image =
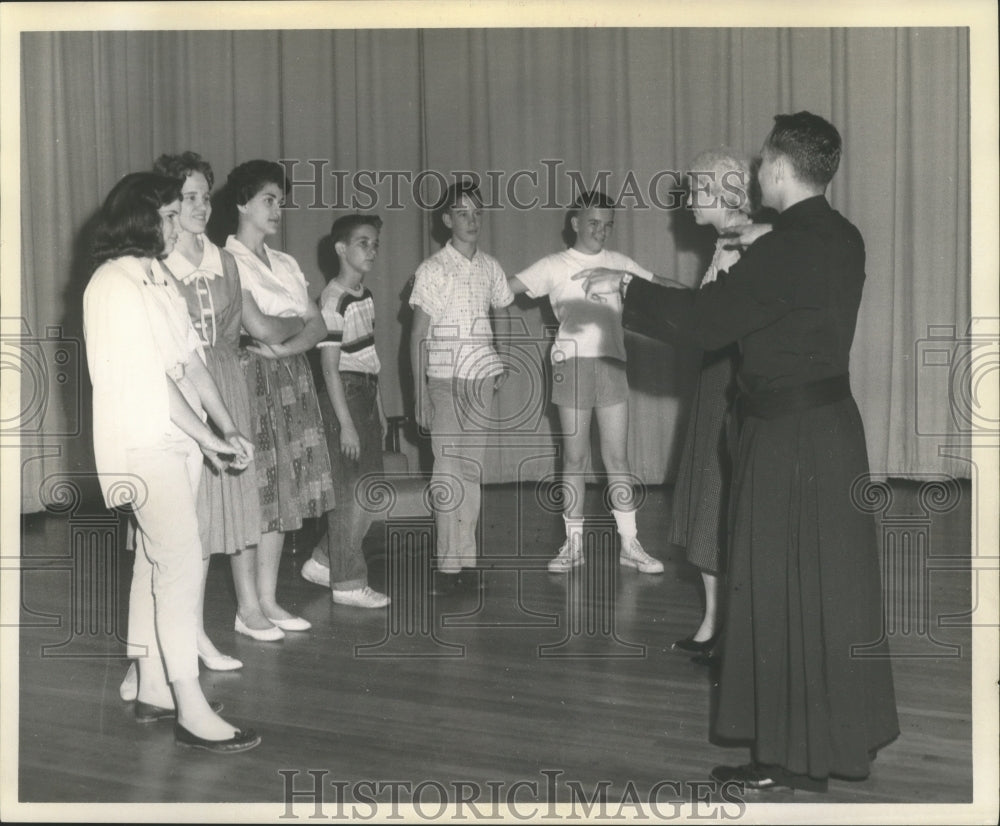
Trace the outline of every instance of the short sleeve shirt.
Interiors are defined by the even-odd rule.
[[[295,259],[286,253],[263,246],[270,264],[270,268],[252,251],[233,236],[228,237],[225,249],[233,254],[237,262],[242,288],[250,291],[259,308],[264,314],[277,317],[300,317],[306,314],[309,302],[307,281]]]
[[[581,281],[574,281],[572,277],[583,270],[599,267],[628,271],[647,280],[653,280],[653,274],[622,253],[604,249],[596,254],[587,254],[571,248],[540,259],[516,276],[527,288],[528,295],[534,298],[548,296],[560,325],[551,353],[552,360],[556,362],[575,357],[587,358],[610,357],[624,361],[626,357],[620,301],[616,293],[604,303],[588,301]]]
[[[327,337],[317,344],[318,348],[339,346],[341,352],[339,366],[340,371],[376,374],[380,373],[380,363],[375,347],[374,335],[375,313],[373,297],[370,291],[363,286],[353,291],[334,280],[328,283],[320,296],[320,311],[327,328]]]
[[[478,250],[472,259],[465,258],[449,241],[444,247],[421,264],[417,270],[409,304],[427,313],[431,321],[429,338],[427,342],[427,376],[435,378],[482,378],[502,373],[503,366],[493,346],[493,332],[489,310],[508,306],[514,300],[506,276],[496,259]]]

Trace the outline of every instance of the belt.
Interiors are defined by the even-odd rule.
[[[359,371],[340,371],[340,375],[342,379],[350,378],[361,381],[366,381],[373,384],[378,382],[378,374],[370,373]]]
[[[849,374],[842,374],[793,387],[750,393],[740,392],[736,400],[736,409],[741,416],[765,419],[772,419],[833,403],[851,396]]]

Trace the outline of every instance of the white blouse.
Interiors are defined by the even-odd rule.
[[[307,281],[294,258],[286,253],[263,246],[270,264],[270,268],[252,251],[232,235],[227,238],[225,249],[234,255],[237,262],[242,288],[250,291],[259,308],[264,314],[277,317],[301,317],[305,315],[309,302]]]

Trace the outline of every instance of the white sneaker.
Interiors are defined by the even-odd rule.
[[[311,558],[302,565],[301,574],[303,578],[312,583],[330,588],[330,571],[329,567],[322,565]]]
[[[620,565],[634,568],[643,573],[662,573],[664,569],[663,563],[646,553],[637,539],[633,539],[629,542],[623,542],[620,558]]]
[[[584,564],[584,558],[581,547],[578,543],[572,543],[567,539],[560,548],[558,555],[549,561],[547,566],[549,571],[555,573],[566,572],[573,568]]]
[[[125,676],[119,688],[120,697],[124,701],[128,702],[136,700],[137,696],[138,682],[137,666],[135,661],[131,661]]]
[[[347,605],[364,608],[381,608],[387,606],[391,601],[387,595],[378,592],[366,585],[361,588],[350,590],[332,590],[332,599],[335,604]]]

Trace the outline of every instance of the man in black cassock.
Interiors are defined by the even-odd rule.
[[[828,778],[864,779],[877,750],[899,734],[888,648],[883,635],[881,579],[874,519],[855,505],[851,489],[869,470],[863,425],[849,385],[849,358],[865,276],[865,248],[859,231],[829,205],[824,193],[840,162],[841,138],[835,127],[819,116],[803,112],[777,117],[763,147],[758,177],[763,204],[780,212],[771,231],[755,240],[729,272],[699,290],[672,289],[618,271],[589,270],[579,274],[593,300],[621,291],[625,329],[660,338],[680,337],[711,351],[738,340],[742,356],[735,414],[740,427],[735,446],[729,533],[728,607],[724,629],[716,736],[752,742],[752,763],[740,767],[719,766],[711,774],[716,781],[738,781],[751,790],[784,786],[825,791]]]

